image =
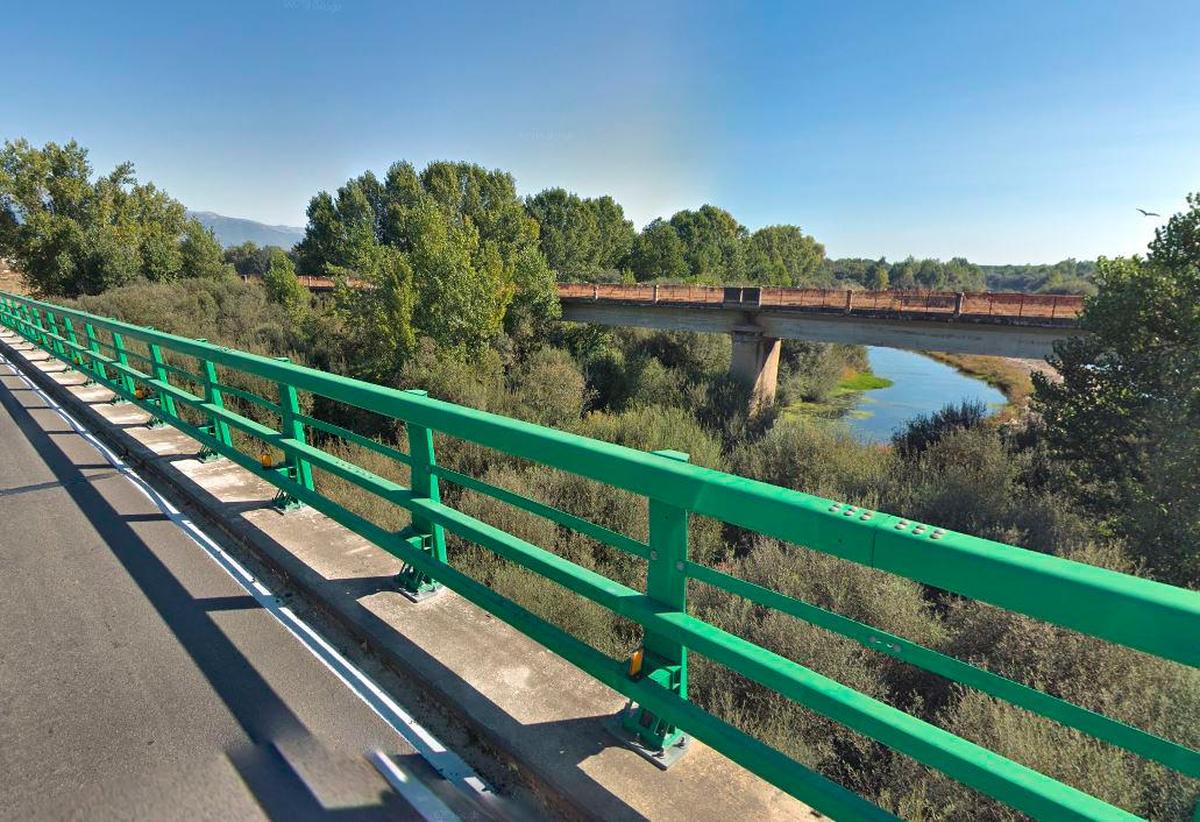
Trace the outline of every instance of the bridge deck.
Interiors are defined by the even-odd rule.
[[[562,301],[704,309],[775,310],[873,316],[1033,325],[1074,326],[1082,307],[1082,297],[1075,295],[1049,295],[1014,293],[983,293],[932,291],[864,291],[770,287],[729,287],[685,285],[559,284],[557,293]]]
[[[416,752],[260,605],[152,502],[64,421],[26,382],[0,363],[0,514],[6,526],[0,541],[0,648],[5,649],[0,674],[0,815],[26,819],[77,817],[80,813],[111,818],[312,818],[332,810],[351,811],[356,819],[414,818],[415,813],[364,757],[375,749],[403,757],[409,773],[419,773]],[[428,768],[429,784],[444,783]]]

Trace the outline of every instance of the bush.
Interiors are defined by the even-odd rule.
[[[982,424],[990,415],[986,404],[978,401],[965,401],[957,405],[947,405],[938,411],[928,414],[917,415],[908,421],[904,427],[892,434],[892,445],[905,457],[914,457],[944,437],[959,430],[975,428]]]
[[[761,439],[737,448],[731,456],[730,463],[732,472],[819,496],[876,508],[882,504],[882,495],[888,485],[892,458],[885,450],[858,442],[846,427],[798,417],[782,419]]]

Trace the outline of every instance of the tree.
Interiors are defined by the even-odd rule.
[[[540,246],[549,266],[559,278],[584,277],[597,269],[597,249],[599,241],[599,228],[595,214],[580,197],[561,188],[545,189],[525,202],[527,210],[540,226]]]
[[[624,266],[631,251],[636,236],[633,221],[626,219],[622,206],[607,194],[596,198],[590,198],[584,201],[595,216],[598,233],[595,261],[601,270],[615,270]]]
[[[296,317],[307,307],[310,295],[306,288],[299,281],[292,261],[282,249],[273,248],[270,255],[270,265],[263,278],[269,301],[285,306],[291,316]]]
[[[871,290],[880,291],[888,289],[890,280],[889,275],[889,266],[884,258],[879,258],[881,259],[870,267],[866,287]]]
[[[236,274],[244,278],[260,278],[264,277],[271,265],[272,251],[276,246],[266,246],[260,247],[252,241],[248,240],[240,245],[227,248],[224,252],[224,261],[233,266]]]
[[[678,212],[671,217],[670,224],[676,231],[683,246],[683,253],[691,276],[695,279],[712,282],[736,282],[744,279],[747,271],[745,249],[746,230],[728,211],[707,204],[694,211],[686,210]]]
[[[219,277],[233,273],[233,268],[224,261],[224,253],[222,247],[212,231],[194,219],[189,219],[185,225],[180,247],[181,262],[179,267],[180,277]]]
[[[119,164],[111,173],[93,180],[87,150],[72,141],[61,146],[51,141],[38,150],[24,140],[8,141],[0,152],[0,253],[13,258],[35,290],[44,295],[71,296],[97,293],[140,277],[158,282],[184,276],[209,276],[220,271],[220,248],[213,258],[213,241],[196,222],[187,219],[184,206],[151,184],[137,184],[132,163]]]
[[[824,280],[823,269],[825,254],[824,247],[795,225],[777,225],[762,228],[750,235],[748,242],[748,276],[751,281],[767,285],[790,286],[815,285]]]
[[[370,172],[348,181],[332,196],[322,191],[309,204],[306,234],[298,247],[301,272],[308,274],[330,274],[349,280],[388,281],[393,293],[374,296],[390,301],[391,309],[372,304],[373,295],[352,296],[349,289],[340,289],[338,298],[345,311],[360,319],[405,313],[399,306],[418,303],[421,310],[390,331],[380,326],[376,330],[396,337],[386,345],[400,359],[413,347],[406,341],[411,334],[426,334],[448,350],[466,356],[478,350],[503,331],[519,337],[543,333],[547,320],[559,315],[553,277],[538,246],[538,223],[526,213],[511,175],[466,163],[434,162],[418,174],[408,163],[395,163],[381,182]]]
[[[632,222],[625,219],[623,209],[609,196],[584,199],[561,188],[552,188],[526,199],[526,210],[540,225],[540,246],[550,268],[562,279],[594,275],[599,272],[618,269],[629,254],[635,235]]]
[[[684,246],[673,225],[657,218],[646,226],[634,242],[629,263],[637,280],[641,281],[661,279],[680,279],[688,276],[688,264],[684,257]]]
[[[1111,519],[1158,577],[1180,584],[1200,585],[1200,418],[1200,194],[1188,199],[1190,210],[1172,217],[1157,233],[1146,258],[1099,259],[1096,273],[1097,295],[1086,299],[1079,326],[1087,334],[1060,341],[1049,361],[1062,377],[1059,383],[1035,374],[1035,406],[1043,416],[1047,439],[1057,455],[1068,460],[1082,489],[1079,496],[1097,512]]]

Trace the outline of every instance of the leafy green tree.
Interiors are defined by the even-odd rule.
[[[881,291],[888,289],[890,282],[889,267],[884,258],[880,258],[869,270],[866,285],[870,290]]]
[[[376,243],[359,249],[346,267],[330,266],[325,271],[338,279],[336,298],[337,312],[344,321],[347,362],[356,374],[383,383],[392,382],[417,345],[413,322],[415,300],[412,269],[405,255],[393,247]]]
[[[632,223],[625,219],[623,209],[609,196],[584,199],[561,188],[552,188],[526,199],[526,209],[540,226],[540,246],[549,266],[560,279],[593,275],[601,271],[617,269],[629,254],[635,235]]]
[[[264,276],[263,281],[270,301],[284,306],[294,318],[307,307],[310,295],[306,288],[299,281],[292,261],[283,250],[276,248],[271,251],[270,266]]]
[[[1172,217],[1157,233],[1146,258],[1100,259],[1097,266],[1098,295],[1087,299],[1079,325],[1086,334],[1059,342],[1050,361],[1062,378],[1057,382],[1035,374],[1035,406],[1044,418],[1047,436],[1056,453],[1069,461],[1084,489],[1080,494],[1098,513],[1111,517],[1159,577],[1181,584],[1200,585],[1200,426],[1200,194],[1189,197],[1190,210]]]
[[[184,206],[151,184],[137,184],[132,164],[123,162],[107,175],[93,180],[86,150],[73,141],[61,145],[51,142],[39,149],[22,140],[8,141],[0,152],[0,253],[13,258],[35,290],[44,295],[70,296],[93,294],[140,277],[153,281],[164,281],[183,276],[206,276],[219,273],[220,248],[213,258],[213,244],[196,222],[187,220]]]
[[[398,306],[418,303],[421,309],[390,332],[396,338],[388,344],[401,358],[412,346],[406,341],[412,333],[429,336],[448,349],[466,353],[478,350],[503,331],[520,336],[541,333],[547,321],[559,313],[553,277],[538,247],[538,223],[526,213],[511,175],[466,163],[435,162],[418,174],[408,163],[393,164],[382,183],[370,172],[347,182],[333,197],[323,191],[310,201],[306,234],[298,248],[301,271],[308,274],[330,274],[372,282],[382,277],[393,284],[392,308],[370,306],[372,295],[350,296],[348,288],[338,291],[345,310],[374,316],[403,312]],[[402,297],[394,289],[409,288],[411,293]]]
[[[751,281],[767,285],[790,286],[806,286],[815,285],[825,280],[823,266],[825,254],[824,247],[802,231],[799,227],[791,225],[776,225],[760,229],[748,237],[748,276]]]
[[[595,217],[598,233],[595,263],[603,270],[615,270],[625,265],[632,248],[636,235],[632,220],[627,220],[621,205],[608,195],[584,200]]]
[[[670,224],[677,233],[683,245],[683,253],[692,277],[699,280],[714,282],[736,282],[745,279],[747,270],[745,242],[747,235],[746,230],[728,211],[707,204],[694,211],[686,210],[678,212],[671,217]]]
[[[224,252],[224,259],[227,264],[232,265],[237,275],[245,278],[250,277],[260,278],[264,277],[271,265],[272,250],[277,247],[271,246],[260,247],[252,241],[248,240],[240,245],[227,248]]]
[[[233,273],[233,268],[225,262],[223,249],[213,232],[194,219],[189,219],[185,225],[182,239],[179,246],[181,260],[179,268],[180,277],[220,277]]]
[[[631,267],[637,280],[641,281],[661,279],[681,279],[689,274],[688,264],[684,257],[684,246],[675,228],[671,224],[657,218],[646,226],[633,244],[630,261]]]
[[[580,197],[561,188],[545,189],[525,202],[527,210],[540,226],[540,246],[549,266],[560,279],[585,276],[596,270],[599,229],[595,214]]]

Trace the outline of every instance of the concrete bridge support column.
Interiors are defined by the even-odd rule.
[[[731,365],[731,373],[750,384],[753,389],[749,411],[753,415],[774,403],[777,387],[781,341],[777,338],[766,336],[760,327],[752,325],[736,326],[732,332],[733,343]]]

